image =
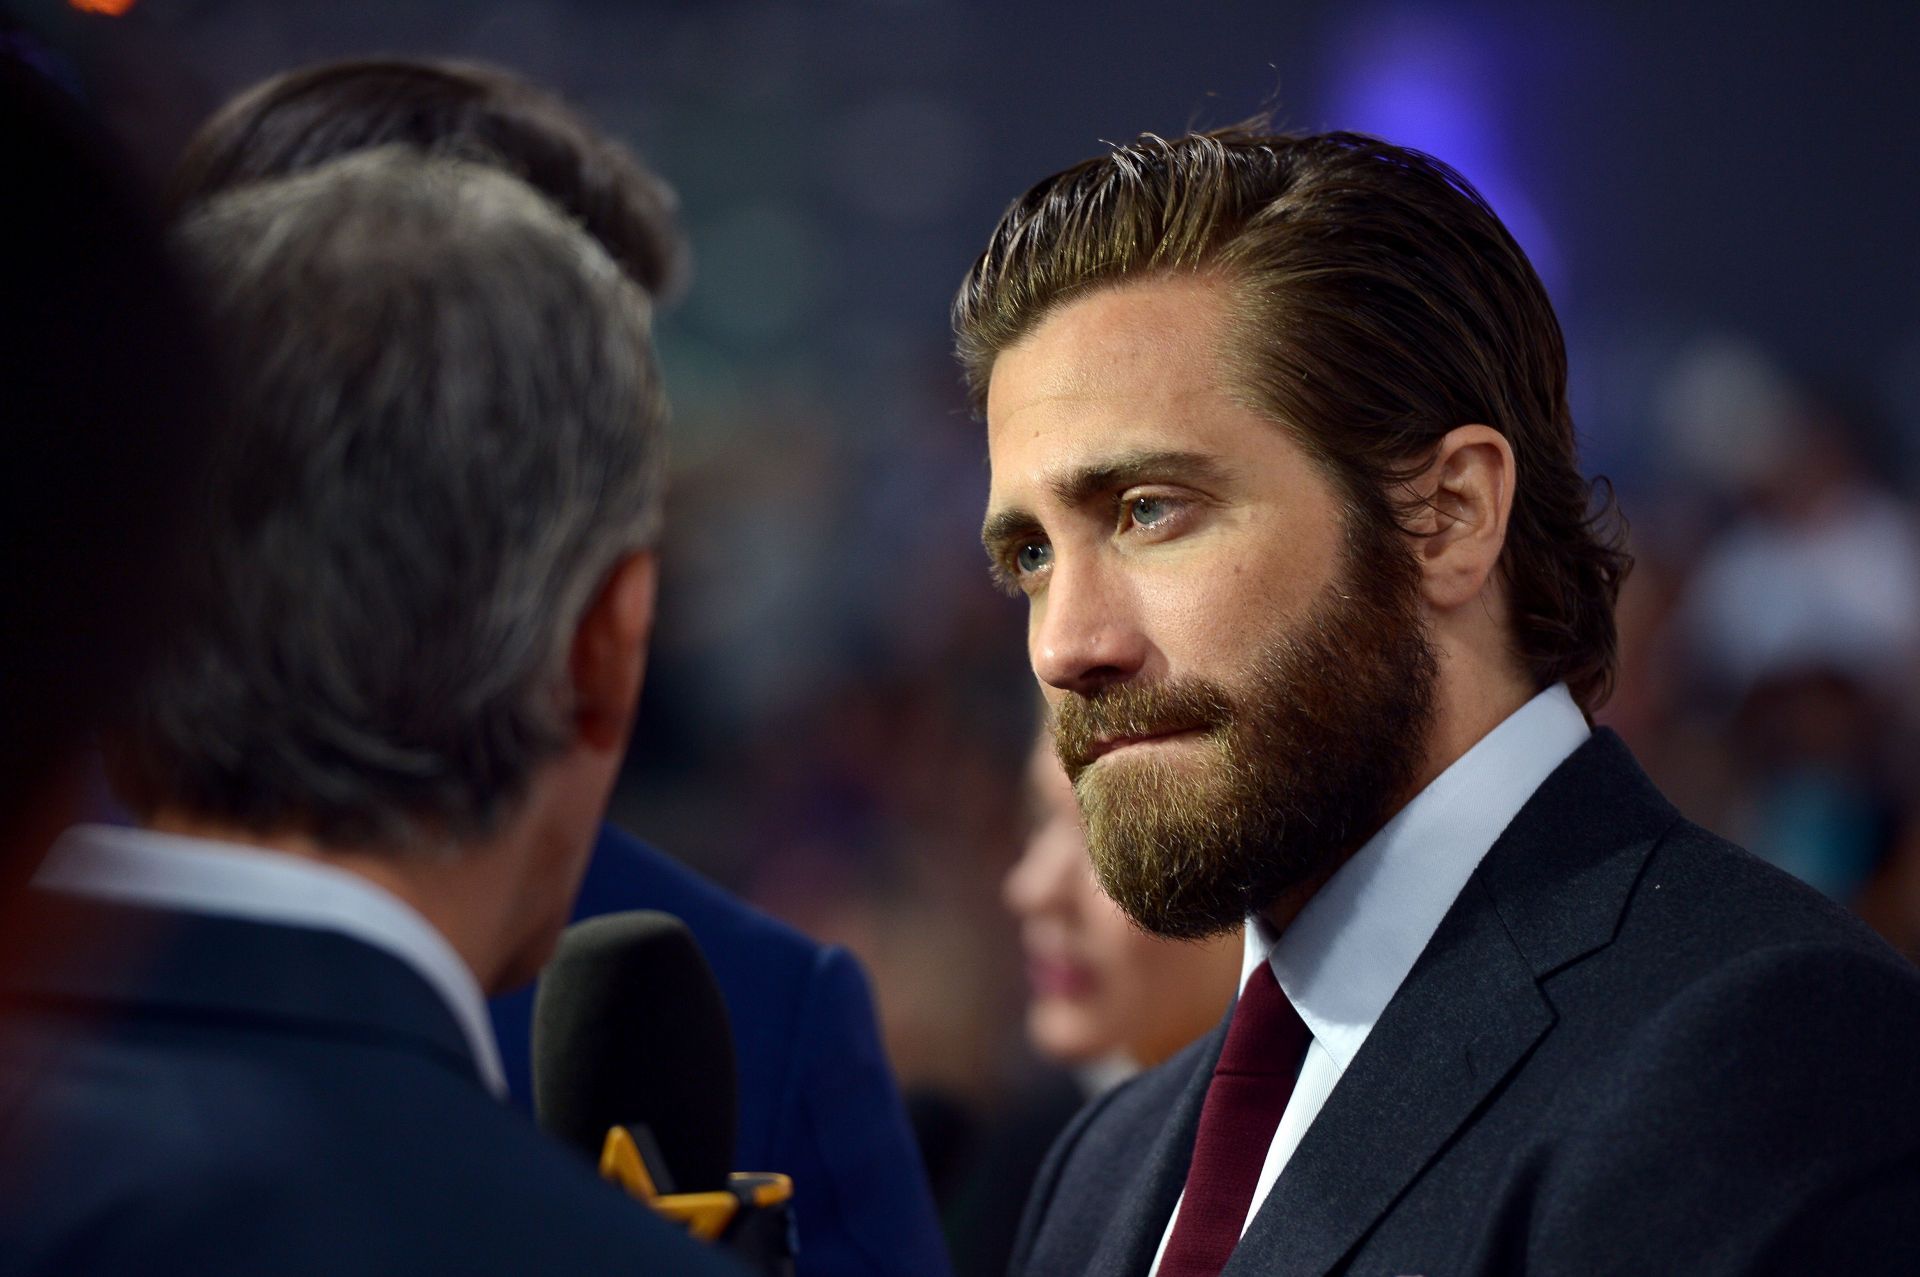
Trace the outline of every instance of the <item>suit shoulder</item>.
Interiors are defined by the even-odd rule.
[[[1891,952],[1861,942],[1849,931],[1798,916],[1806,904],[1788,892],[1789,924],[1709,945],[1708,957],[1640,1006],[1618,1030],[1586,1036],[1591,1052],[1559,1080],[1557,1111],[1531,1123],[1544,1151],[1532,1230],[1544,1270],[1555,1247],[1584,1258],[1597,1237],[1615,1238],[1620,1271],[1748,1271],[1763,1257],[1785,1254],[1782,1230],[1794,1230],[1795,1248],[1831,1237],[1860,1202],[1918,1202],[1913,1168],[1920,1165],[1920,1072],[1912,1064],[1920,1018],[1920,974]],[[1869,1252],[1895,1234],[1881,1231],[1864,1239]],[[1852,1262],[1819,1271],[1881,1271]],[[1619,1219],[1634,1218],[1631,1239],[1619,1238]],[[1763,879],[1759,900],[1779,900]]]
[[[1683,820],[1651,855],[1612,945],[1544,986],[1566,1026],[1590,1046],[1581,1107],[1604,1127],[1627,1118],[1639,1130],[1657,1129],[1646,1107],[1668,1106],[1680,1130],[1721,1113],[1737,1123],[1777,1107],[1773,1127],[1785,1136],[1795,1114],[1806,1114],[1808,1127],[1841,1132],[1875,1120],[1920,1133],[1920,1071],[1910,1067],[1916,1032],[1920,1030],[1920,972],[1858,920],[1822,895],[1723,838]]]
[[[1659,1055],[1674,1041],[1710,1050],[1696,1034],[1734,1034],[1744,1044],[1767,1038],[1773,1050],[1818,1050],[1818,1037],[1836,1045],[1872,1034],[1875,1025],[1913,1025],[1920,973],[1856,918],[1824,896],[1727,840],[1682,820],[1653,849],[1628,900],[1612,942],[1587,959],[1551,976],[1543,987],[1565,1022],[1581,1025],[1640,1060]]]
[[[1690,946],[1707,963],[1736,961],[1753,951],[1791,945],[1831,946],[1880,959],[1898,960],[1898,955],[1854,915],[1813,888],[1726,839],[1684,819],[1675,823],[1651,854],[1629,910],[1629,925],[1638,917],[1651,926],[1623,927],[1622,936],[1631,939],[1663,931],[1690,935]]]
[[[661,850],[610,824],[601,829],[574,911],[576,919],[628,909],[659,909],[682,919],[709,953],[722,949],[748,951],[758,964],[771,964],[780,969],[810,969],[823,945],[738,897]]]
[[[340,1043],[212,1042],[195,1038],[181,1051],[149,1042],[135,1050],[89,1042],[60,1057],[61,1083],[38,1087],[8,1134],[6,1170],[31,1184],[0,1218],[2,1272],[399,1273],[430,1271],[500,1273],[592,1266],[611,1252],[655,1257],[689,1274],[724,1271],[696,1246],[595,1178],[589,1169],[471,1082],[419,1057]]]

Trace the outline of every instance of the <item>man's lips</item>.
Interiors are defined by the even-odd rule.
[[[1168,740],[1196,733],[1201,729],[1195,727],[1183,727],[1145,734],[1121,735],[1096,738],[1086,753],[1085,763],[1089,764],[1112,752],[1135,745]]]

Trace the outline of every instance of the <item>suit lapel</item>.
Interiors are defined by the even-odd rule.
[[[1212,1072],[1224,1044],[1228,1021],[1224,1020],[1193,1056],[1193,1067],[1140,1168],[1128,1184],[1112,1216],[1114,1225],[1106,1234],[1087,1271],[1088,1277],[1142,1277],[1148,1270],[1182,1190],[1188,1171],[1201,1111]]]
[[[1549,777],[1487,854],[1311,1126],[1221,1276],[1318,1277],[1336,1267],[1550,1029],[1555,1015],[1539,989],[1539,979],[1608,943],[1653,845],[1678,817],[1639,770],[1616,735],[1603,729]]]

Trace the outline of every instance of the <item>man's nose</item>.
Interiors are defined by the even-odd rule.
[[[1148,645],[1120,583],[1093,561],[1072,565],[1057,559],[1044,595],[1036,604],[1030,628],[1030,658],[1035,674],[1044,684],[1088,697],[1109,684],[1126,681],[1138,673],[1147,656]]]

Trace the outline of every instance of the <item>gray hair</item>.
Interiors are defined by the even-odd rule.
[[[202,285],[230,366],[230,406],[200,498],[209,510],[208,545],[181,599],[187,636],[139,695],[132,727],[112,751],[115,780],[136,808],[169,804],[260,832],[298,830],[331,845],[403,850],[485,837],[522,796],[534,769],[571,740],[566,664],[578,619],[620,559],[652,545],[660,522],[664,412],[645,296],[586,233],[516,178],[476,164],[389,147],[351,155],[302,174],[242,188],[204,204],[175,231],[178,245]]]

